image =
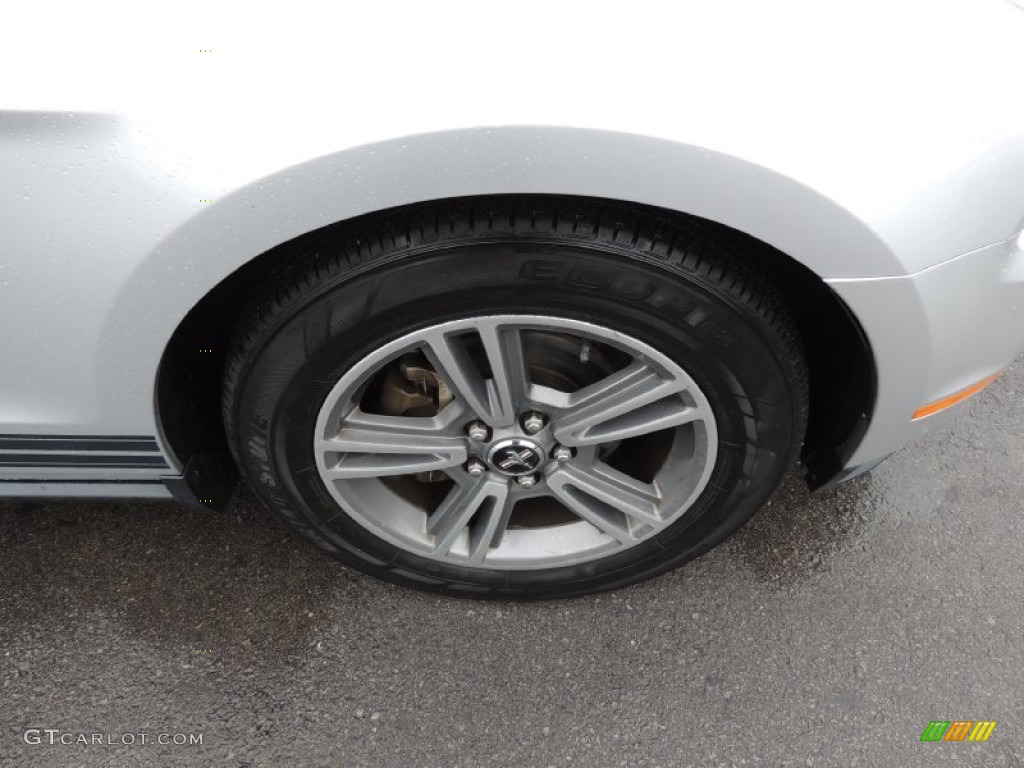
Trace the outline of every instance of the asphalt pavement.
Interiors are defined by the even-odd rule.
[[[813,497],[793,475],[765,509],[730,542],[686,567],[647,584],[596,597],[541,603],[478,602],[435,597],[386,585],[345,569],[292,536],[242,487],[227,513],[198,512],[170,504],[0,503],[0,766],[632,766],[1024,766],[1024,523],[1024,359],[967,407],[951,430],[930,435],[863,478]],[[997,721],[985,743],[919,741],[930,721]]]

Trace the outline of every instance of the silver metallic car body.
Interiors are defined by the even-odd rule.
[[[911,0],[849,4],[785,0],[780,2],[634,3],[629,8],[591,3],[405,5],[331,10],[291,3],[286,17],[259,17],[248,7],[177,6],[156,34],[140,6],[116,4],[61,7],[59,26],[46,6],[19,7],[20,18],[0,31],[0,63],[6,73],[0,91],[0,254],[0,494],[164,495],[156,480],[182,471],[162,440],[154,392],[160,358],[180,321],[216,284],[261,253],[316,228],[394,206],[455,196],[527,192],[603,197],[663,207],[718,221],[770,244],[816,273],[844,300],[865,331],[876,364],[878,389],[869,426],[846,467],[866,467],[946,418],[909,419],[917,408],[978,381],[1008,363],[1024,344],[1024,107],[1020,91],[1024,14],[1001,0]]]

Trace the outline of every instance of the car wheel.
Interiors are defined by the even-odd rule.
[[[529,597],[576,595],[630,584],[673,568],[714,546],[747,520],[777,486],[800,445],[807,413],[806,373],[797,333],[781,302],[721,228],[702,221],[589,200],[507,198],[427,204],[321,234],[301,246],[243,321],[228,360],[224,404],[229,439],[239,465],[266,503],[303,536],[351,566],[397,583],[456,594]]]

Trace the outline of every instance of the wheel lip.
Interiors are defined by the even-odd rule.
[[[341,376],[322,401],[314,427],[314,455],[320,480],[342,512],[370,533],[397,547],[407,554],[450,565],[488,570],[537,571],[589,562],[633,550],[681,520],[705,491],[717,464],[718,450],[717,423],[711,404],[695,380],[677,363],[645,342],[621,331],[571,317],[540,314],[510,314],[506,313],[480,313],[422,327],[399,336],[364,356]],[[404,353],[424,345],[422,335],[430,331],[471,331],[483,318],[492,323],[517,327],[521,330],[543,330],[573,333],[593,338],[624,350],[637,358],[669,371],[686,383],[685,392],[694,399],[704,415],[697,423],[704,432],[702,443],[704,458],[699,478],[688,495],[658,527],[627,545],[602,546],[614,541],[585,520],[542,528],[509,529],[505,537],[512,542],[507,557],[472,564],[462,557],[443,556],[412,546],[408,539],[375,523],[373,519],[359,512],[338,487],[348,483],[369,481],[333,480],[326,477],[325,451],[316,449],[316,440],[329,437],[329,426],[338,419],[338,413],[353,393],[359,391],[383,365]],[[559,541],[574,534],[588,540],[596,533],[601,540],[582,553],[565,556],[523,558],[515,552],[525,546],[522,540],[525,530],[528,535],[543,531]],[[543,488],[524,489],[515,484],[515,476],[507,476],[510,497],[517,499],[548,495]],[[463,405],[462,420],[477,417]],[[546,467],[543,458],[538,472]],[[685,429],[688,424],[673,429]]]

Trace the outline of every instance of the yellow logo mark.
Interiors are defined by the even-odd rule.
[[[968,741],[987,741],[994,729],[997,723],[996,721],[979,721],[971,732]]]

